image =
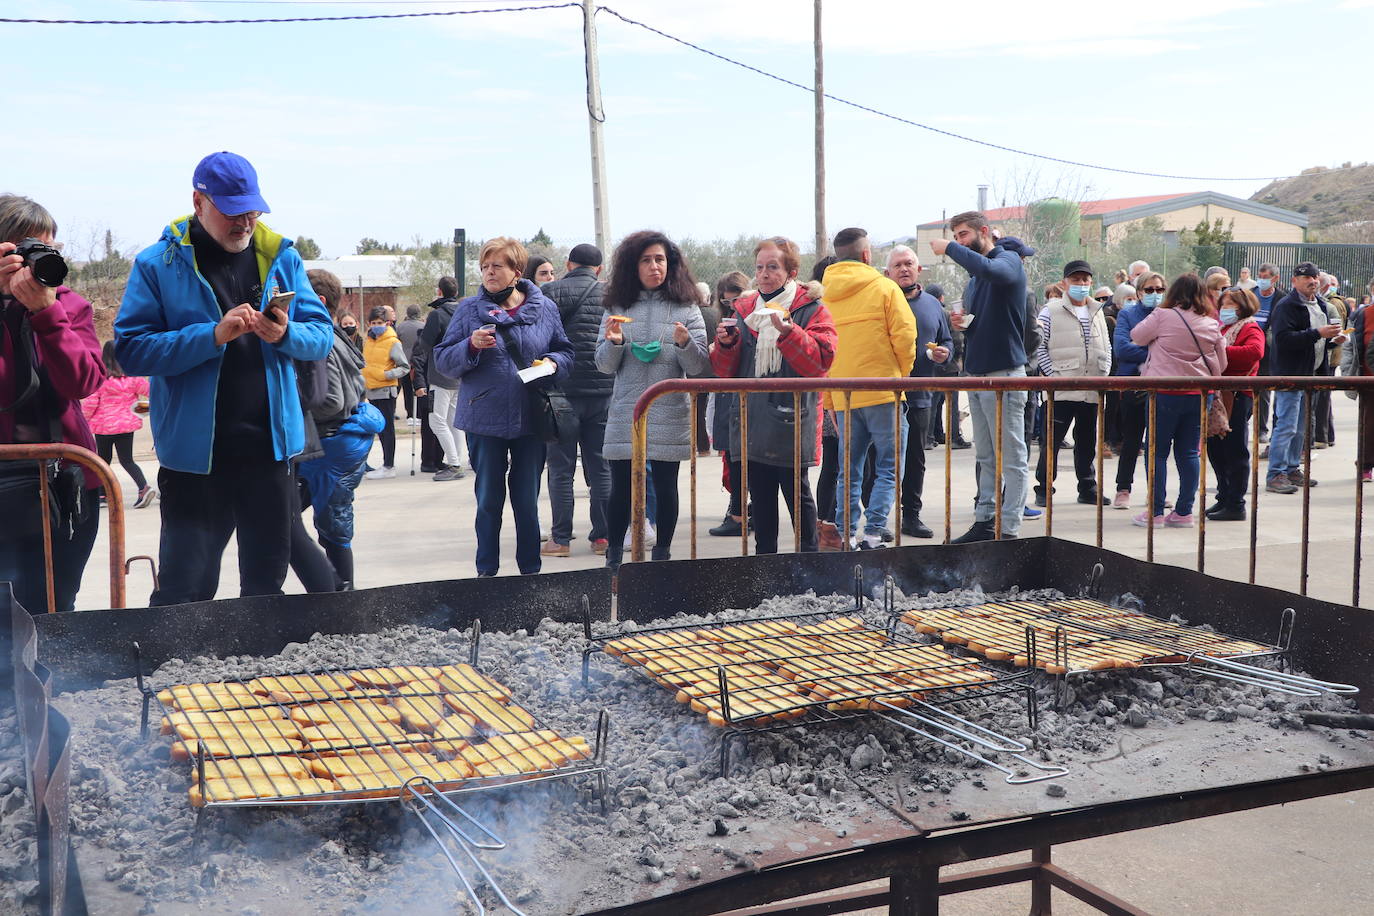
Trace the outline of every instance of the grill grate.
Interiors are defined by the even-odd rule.
[[[144,686],[146,724],[148,699],[154,696],[163,707],[161,733],[173,736],[172,759],[194,763],[195,778],[189,794],[192,806],[302,805],[403,799],[406,784],[420,778],[447,795],[511,784],[595,774],[604,789],[604,746],[608,727],[605,710],[599,718],[594,743],[553,730],[513,700],[510,691],[472,664],[335,669],[199,684],[176,684],[155,693]]]

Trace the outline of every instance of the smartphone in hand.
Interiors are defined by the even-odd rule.
[[[264,313],[272,317],[274,309],[280,308],[284,318],[289,310],[290,304],[296,294],[294,291],[280,292],[274,293],[268,302]]]

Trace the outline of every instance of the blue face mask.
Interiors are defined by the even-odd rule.
[[[1078,303],[1082,303],[1088,296],[1090,292],[1090,285],[1070,285],[1068,288],[1068,295],[1071,300]]]
[[[1161,304],[1163,299],[1163,294],[1159,293],[1144,293],[1141,298],[1142,304],[1147,308],[1154,308]]]
[[[1273,281],[1269,278],[1259,278],[1256,282],[1256,286],[1260,293],[1268,292],[1271,289]]]
[[[368,335],[374,339],[379,338],[387,329],[387,325],[380,325],[376,326],[370,326],[367,331]]]
[[[1219,315],[1222,324],[1228,326],[1234,323],[1237,319],[1237,314],[1235,308],[1224,308],[1220,310]]]

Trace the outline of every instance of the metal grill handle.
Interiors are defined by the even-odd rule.
[[[1066,767],[1059,765],[1046,765],[1014,752],[1009,755],[1024,765],[1039,772],[1020,777],[1017,772],[967,748],[933,734],[927,729],[887,713],[877,713],[877,716],[897,726],[971,758],[1004,774],[1006,783],[1013,785],[1025,784],[1063,776],[1070,772]],[[933,728],[953,734],[991,751],[1007,753],[1012,746],[1022,751],[1028,750],[1024,744],[993,732],[946,711],[920,704],[963,725],[963,728],[949,724],[882,703],[893,711]],[[982,732],[993,740],[977,737],[974,732]],[[999,740],[1005,747],[995,746]]]
[[[454,840],[453,844],[466,856],[485,882],[508,909],[517,916],[527,916],[508,897],[476,855],[476,849],[497,850],[506,848],[506,843],[461,807],[441,793],[437,786],[428,777],[418,776],[407,781],[402,788],[402,798],[439,845],[441,851],[460,880],[466,894],[475,906],[479,916],[485,916],[486,910],[470,880],[444,838],[445,833]],[[450,815],[441,810],[440,805],[471,825],[487,839],[472,836]],[[432,814],[440,826],[433,824],[427,814]]]
[[[1204,656],[1195,653],[1190,655],[1187,662],[1189,669],[1211,677],[1254,685],[1267,690],[1299,696],[1316,697],[1325,694],[1355,694],[1359,692],[1359,687],[1258,667],[1227,659]]]

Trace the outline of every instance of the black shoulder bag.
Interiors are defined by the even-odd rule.
[[[575,441],[578,434],[578,420],[570,403],[560,390],[531,383],[526,386],[526,394],[532,417],[534,434],[546,443],[565,443]],[[529,368],[530,362],[525,357],[514,336],[506,326],[498,326],[498,331],[504,341],[509,356],[519,369]]]
[[[6,520],[0,527],[0,543],[11,545],[41,545],[43,522],[40,478],[30,460],[0,462],[0,516]],[[40,472],[47,477],[49,488],[48,522],[54,539],[69,540],[76,522],[85,520],[91,510],[84,498],[84,478],[79,467],[50,460],[43,463]],[[0,413],[16,412],[44,392],[46,380],[38,372],[32,331],[26,314],[21,320],[20,330],[14,341],[15,378],[23,388],[12,404],[0,407]],[[62,441],[60,419],[48,412],[40,399],[40,413],[47,415],[50,441]],[[8,333],[7,326],[0,322],[0,333]]]

